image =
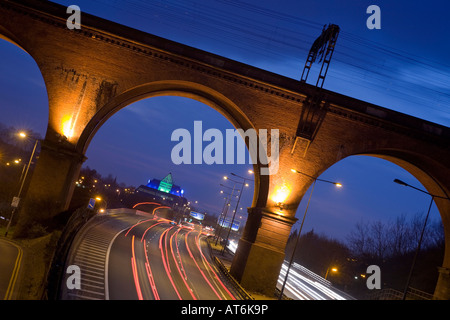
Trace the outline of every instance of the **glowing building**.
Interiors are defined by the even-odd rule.
[[[182,206],[187,204],[187,200],[184,196],[184,190],[179,186],[174,184],[173,181],[172,175],[170,172],[165,178],[161,180],[157,179],[148,180],[147,186],[142,185],[138,187],[136,191],[143,195],[148,195],[151,200],[157,200],[166,202],[170,203],[175,206]]]

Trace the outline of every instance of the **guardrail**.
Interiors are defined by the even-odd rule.
[[[65,274],[64,267],[66,259],[76,235],[91,218],[95,217],[95,212],[92,210],[84,208],[77,208],[70,216],[64,227],[58,240],[54,254],[48,271],[46,277],[47,284],[46,282],[47,289],[42,299],[47,300],[55,300],[59,299],[60,289],[60,284]]]
[[[218,267],[219,269],[231,283],[236,291],[237,291],[243,300],[254,300],[254,298],[248,293],[245,290],[231,275],[225,265],[215,256],[213,256],[213,259],[215,263]]]
[[[420,300],[433,300],[433,295],[423,291],[413,288],[409,287],[407,293],[407,298],[411,297],[411,299]]]
[[[385,288],[387,289],[378,290],[369,296],[369,299],[374,300],[403,300],[403,292],[390,288]],[[414,288],[409,287],[407,293],[406,300],[433,300],[433,295]]]
[[[206,242],[207,242],[210,254],[214,262],[220,271],[229,281],[233,286],[235,290],[240,296],[243,300],[254,300],[254,299],[238,282],[229,272],[226,266],[213,254],[213,250],[210,243],[210,238],[208,237]]]
[[[329,287],[332,285],[330,281],[327,280],[315,273],[303,266],[295,262],[294,261],[293,265],[296,269],[302,272],[307,275],[311,278],[315,280],[328,287]],[[286,259],[285,262],[287,262]]]

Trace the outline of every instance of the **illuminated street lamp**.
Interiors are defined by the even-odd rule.
[[[222,184],[220,184],[220,186],[230,189],[234,189],[232,188]],[[222,190],[220,190],[220,193],[224,193],[224,191]],[[233,190],[236,191],[240,191],[240,189],[235,189],[237,190]]]
[[[249,186],[247,182],[246,184],[246,181],[254,181],[254,180],[237,175],[238,174],[231,173],[231,175],[232,175],[239,178],[243,180],[241,183],[242,185],[241,191],[240,191],[238,200],[236,204],[236,207],[233,213],[233,218],[232,218],[225,243],[225,245],[222,250],[222,254],[224,252],[225,248],[228,244],[229,237],[234,221],[235,217],[239,204],[244,187],[248,187]],[[237,182],[228,178],[226,178],[232,181]]]
[[[216,240],[215,245],[217,245],[220,234],[222,230],[222,226],[225,222],[226,217],[228,212],[228,207],[230,206],[231,200],[234,195],[235,188],[236,184],[234,184],[232,189],[231,193],[225,193],[229,195],[229,197],[225,199],[224,207],[222,211],[222,224],[218,223],[220,224],[216,230]],[[221,191],[221,193],[223,193],[225,192]],[[219,217],[219,222],[220,220],[220,215]],[[231,187],[226,187],[229,188]]]
[[[101,208],[99,210],[100,213],[106,212],[105,211],[107,207],[107,204],[106,199],[105,201],[102,197],[98,196],[94,198],[96,199],[94,200],[99,201],[103,201],[105,206],[104,210],[103,208]]]
[[[336,187],[341,188],[343,185],[341,183],[317,178],[304,173],[299,171],[295,169],[291,169],[292,172],[301,174],[310,178],[314,179],[315,181],[319,181],[334,184]]]
[[[334,185],[340,189],[343,185],[340,183],[331,181],[317,178],[304,173],[294,169],[291,169],[292,172],[304,175],[314,180],[313,183],[312,188],[307,204],[303,217],[301,224],[290,260],[288,266],[279,297],[279,300],[281,300],[283,295],[284,290],[288,277],[289,273],[294,257],[295,252],[298,244],[303,226],[307,212],[314,189],[315,185],[317,181],[329,183]]]
[[[36,150],[39,140],[35,138],[35,141],[33,149],[24,174],[21,183],[19,180],[20,186],[20,188],[17,196],[13,200],[14,205],[5,233],[5,237],[6,237],[9,231],[10,226],[22,195],[23,188],[29,171],[30,166]],[[23,139],[28,137],[26,133],[22,131],[18,133],[18,136]]]
[[[335,267],[333,267],[329,266],[326,272],[324,279],[327,279],[327,277],[330,271],[334,272],[334,273],[338,272],[338,269]]]
[[[416,250],[410,270],[407,280],[405,288],[403,294],[402,300],[406,300],[406,297],[410,282],[412,275],[416,262],[417,257],[420,250],[423,237],[425,229],[429,215],[434,199],[435,198],[450,200],[450,198],[446,197],[439,196],[432,194],[428,193],[428,192],[410,185],[403,181],[398,179],[394,179],[393,183],[394,182],[403,186],[409,187],[416,190],[429,195],[431,196],[431,200],[428,209],[427,213],[418,243]]]

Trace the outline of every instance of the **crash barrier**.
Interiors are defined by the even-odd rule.
[[[254,300],[254,298],[248,293],[246,291],[231,275],[225,265],[215,256],[213,258],[215,263],[218,267],[220,271],[224,274],[233,286],[243,300]]]

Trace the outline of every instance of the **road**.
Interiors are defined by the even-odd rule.
[[[13,299],[15,294],[15,286],[18,276],[21,265],[22,256],[23,254],[22,249],[13,243],[5,239],[0,239],[0,299],[9,300]]]
[[[95,217],[77,235],[69,253],[65,268],[74,265],[80,267],[80,288],[70,288],[67,283],[71,274],[67,273],[61,283],[60,299],[109,300],[229,300],[240,299],[238,294],[216,267],[211,258],[205,235],[199,227],[192,227],[176,224],[172,221],[150,214],[136,214],[136,210],[131,212],[117,212]],[[295,300],[340,300],[355,299],[333,287],[330,282],[294,262],[290,270],[284,293],[288,297]],[[277,288],[281,288],[287,269],[286,260],[280,272]],[[229,246],[231,251],[237,248]]]
[[[288,280],[286,283],[285,288],[283,293],[288,297],[295,300],[354,300],[354,298],[333,287],[330,282],[321,277],[300,265],[296,263],[293,263],[289,272]],[[285,279],[288,263],[289,262],[285,261],[282,266],[279,277],[277,286],[280,290]]]
[[[356,299],[334,287],[331,282],[314,273],[306,268],[294,262],[291,266],[283,293],[287,297],[294,300],[354,300]],[[285,280],[286,274],[288,267],[288,261],[284,261],[281,269],[277,283],[277,287],[280,291]],[[229,246],[230,252],[235,252],[237,248],[237,244],[233,241],[231,241]]]
[[[61,299],[149,300],[229,300],[238,299],[234,291],[216,268],[210,256],[205,236],[199,227],[193,228],[178,225],[168,220],[151,215],[143,216],[128,214],[111,214],[93,221],[77,237],[71,250],[66,266],[75,265],[80,267],[81,289],[70,289],[67,285],[67,281],[62,281]],[[69,274],[63,279],[68,279]]]

